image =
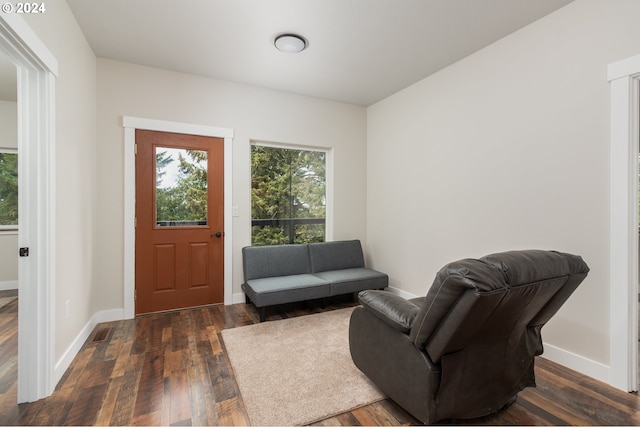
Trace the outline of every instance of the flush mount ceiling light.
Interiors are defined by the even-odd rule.
[[[302,37],[298,35],[294,34],[283,34],[276,37],[274,43],[275,47],[279,50],[283,52],[290,53],[295,53],[300,52],[305,49],[307,45],[306,40]]]

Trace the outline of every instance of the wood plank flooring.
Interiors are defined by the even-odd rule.
[[[249,421],[220,334],[223,329],[258,323],[258,313],[252,305],[212,306],[139,317],[134,320],[104,323],[97,326],[61,380],[52,396],[37,402],[16,405],[17,347],[17,300],[0,309],[0,425],[247,425]],[[461,421],[450,420],[443,424],[506,425],[640,425],[640,400],[636,394],[622,392],[539,357],[536,368],[538,387],[526,389],[520,393],[515,404],[497,414],[473,420]],[[390,400],[385,400],[321,421],[318,425],[415,425],[419,422]],[[323,311],[317,302],[284,305],[268,311],[268,320],[305,315]],[[330,310],[353,306],[349,297],[331,299],[324,310]]]

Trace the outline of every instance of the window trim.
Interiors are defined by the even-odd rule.
[[[277,142],[255,139],[250,139],[250,146],[260,146],[272,148],[277,148],[295,150],[304,150],[309,151],[324,152],[326,157],[325,173],[326,185],[325,189],[326,193],[325,220],[325,241],[334,241],[334,149],[331,147]],[[249,229],[249,236],[251,236],[251,227],[252,219],[250,214],[247,226]],[[251,206],[251,196],[249,193],[249,206]],[[251,167],[249,167],[249,173],[251,176]]]

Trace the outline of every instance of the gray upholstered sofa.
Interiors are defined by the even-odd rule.
[[[385,289],[388,284],[388,275],[365,267],[361,243],[357,240],[306,244],[267,246],[251,246],[242,248],[244,281],[242,288],[245,294],[247,303],[252,302],[259,309],[261,323],[266,319],[266,307],[281,304],[323,298],[370,289]]]

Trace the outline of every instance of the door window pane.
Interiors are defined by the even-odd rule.
[[[207,151],[181,149],[162,147],[155,147],[156,167],[156,226],[160,227],[175,226],[208,226],[207,217],[208,202],[207,179]]]

